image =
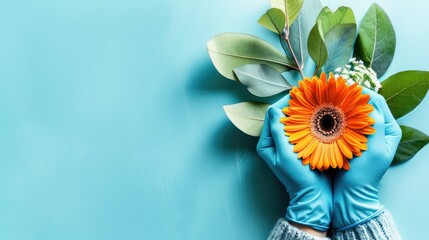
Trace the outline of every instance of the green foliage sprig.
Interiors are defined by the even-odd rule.
[[[286,72],[297,72],[304,78],[304,69],[310,68],[306,64],[308,58],[312,59],[315,64],[313,76],[323,72],[331,72],[346,65],[351,57],[364,61],[365,67],[372,68],[379,78],[383,76],[389,67],[393,59],[396,46],[396,35],[392,24],[386,12],[376,3],[372,4],[359,26],[358,31],[356,20],[352,9],[347,7],[340,7],[334,12],[327,7],[323,7],[320,0],[271,0],[271,7],[264,15],[259,18],[258,23],[270,31],[278,35],[279,40],[283,49],[283,53],[273,46],[262,39],[247,34],[233,33],[220,34],[209,41],[207,45],[209,54],[214,65],[220,74],[229,79],[239,81],[254,95],[258,97],[267,97],[286,92],[293,87],[281,73]],[[379,93],[385,97],[387,103],[395,118],[400,118],[414,109],[424,98],[429,88],[429,71],[403,71],[389,77],[381,83],[382,87]],[[270,104],[259,102],[243,102],[236,104],[223,106],[227,116],[236,127],[245,133],[252,136],[259,136],[264,120],[266,110]],[[406,126],[401,126],[403,135],[393,162],[399,163],[410,159],[429,142],[429,136],[419,130]]]

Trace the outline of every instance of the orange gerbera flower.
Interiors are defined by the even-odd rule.
[[[362,87],[356,84],[348,86],[342,77],[335,78],[331,72],[328,82],[325,73],[322,73],[320,79],[316,76],[311,79],[307,78],[299,82],[299,87],[295,87],[291,90],[290,95],[289,107],[284,107],[283,112],[286,116],[280,120],[285,125],[284,129],[287,136],[289,136],[289,142],[294,145],[293,151],[298,153],[298,158],[301,158],[303,165],[310,164],[311,169],[327,170],[329,167],[349,170],[350,166],[348,160],[353,158],[353,155],[360,156],[363,150],[367,150],[367,140],[366,135],[375,133],[375,129],[371,125],[375,123],[373,119],[367,115],[374,110],[372,105],[368,103],[370,96],[366,94],[362,94]]]

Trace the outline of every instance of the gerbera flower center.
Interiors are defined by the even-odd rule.
[[[342,134],[344,130],[345,126],[345,117],[343,111],[339,108],[335,106],[329,104],[325,104],[317,107],[314,111],[311,118],[311,131],[313,135],[319,140],[325,143],[330,143],[338,139]]]
[[[319,124],[322,131],[324,131],[328,132],[334,130],[337,124],[336,118],[331,115],[333,114],[324,114],[319,121]]]

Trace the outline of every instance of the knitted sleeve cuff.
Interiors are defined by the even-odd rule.
[[[374,218],[353,228],[348,229],[343,231],[333,231],[333,239],[340,240],[368,239],[389,240],[397,240],[401,239],[397,229],[394,224],[393,219],[389,213],[384,210],[381,214]]]
[[[267,240],[328,240],[331,238],[323,237],[318,237],[302,231],[295,227],[290,224],[289,223],[289,222],[284,219],[279,219],[270,234]]]

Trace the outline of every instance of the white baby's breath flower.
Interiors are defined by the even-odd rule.
[[[382,87],[379,81],[375,72],[371,68],[367,68],[362,61],[355,58],[351,58],[348,64],[342,68],[338,68],[334,70],[334,75],[337,79],[340,76],[346,80],[347,84],[351,85],[357,83],[362,86],[366,87],[376,92]]]
[[[365,87],[370,88],[371,88],[371,85],[369,81],[367,79],[364,83]]]
[[[355,83],[355,81],[351,79],[348,79],[347,82],[348,85],[351,85]]]

